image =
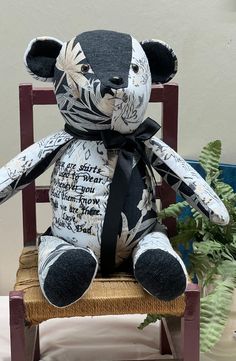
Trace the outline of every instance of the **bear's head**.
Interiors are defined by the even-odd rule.
[[[50,37],[40,37],[32,40],[25,53],[25,64],[30,74],[38,80],[53,82],[58,106],[67,124],[80,131],[91,132],[109,129],[115,130],[123,134],[129,134],[135,131],[143,121],[145,112],[149,101],[152,83],[166,83],[177,73],[177,59],[172,49],[162,41],[154,40],[139,42],[128,34],[104,30],[96,30],[82,33],[66,43]]]

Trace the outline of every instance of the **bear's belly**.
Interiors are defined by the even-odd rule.
[[[99,261],[100,257],[101,233],[109,194],[109,190],[117,160],[117,151],[107,151],[102,142],[94,141],[75,140],[70,145],[62,156],[57,162],[53,171],[51,180],[50,199],[53,211],[52,228],[53,235],[57,236],[76,246],[92,248]],[[122,260],[130,254],[133,248],[138,241],[136,235],[142,227],[142,221],[147,214],[138,208],[152,208],[150,195],[144,194],[145,183],[142,179],[140,172],[136,172],[133,176],[136,186],[133,183],[130,191],[127,196],[127,201],[122,214],[122,220],[121,233],[118,237],[117,244],[117,256],[116,263],[120,264]],[[145,219],[147,225],[154,222]]]

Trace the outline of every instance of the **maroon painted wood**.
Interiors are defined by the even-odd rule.
[[[173,149],[177,152],[178,127],[178,86],[175,84],[166,84],[164,87],[163,104],[163,119],[164,125],[162,128],[162,137],[165,142]],[[170,186],[163,182],[161,189],[162,208],[166,208],[167,206],[176,202],[176,193],[172,190]],[[163,221],[166,226],[168,230],[168,235],[173,236],[176,232],[176,221],[174,218],[170,218]]]
[[[33,105],[57,104],[54,92],[52,88],[33,88],[31,84],[21,84],[19,88],[20,112],[21,149],[23,150],[34,142],[33,121]],[[153,85],[150,100],[152,102],[162,103],[162,139],[175,150],[177,150],[177,128],[178,106],[178,86],[175,84],[166,84],[164,85]],[[35,187],[35,181],[22,191],[23,228],[24,245],[28,245],[35,244],[37,232],[36,225],[36,203],[44,203],[49,201],[48,192],[49,187]],[[163,182],[158,186],[157,195],[161,200],[162,208],[164,208],[170,204],[175,202],[175,192],[167,185]],[[171,235],[175,233],[176,223],[174,219],[164,221]]]
[[[182,337],[181,340],[182,354],[184,361],[200,361],[200,347],[199,349],[200,341],[200,290],[197,284],[189,284],[188,288],[186,292],[186,305],[185,312],[184,316],[181,321],[181,333]]]
[[[20,118],[20,122],[21,150],[23,150],[31,145],[34,141],[34,134],[33,111],[33,92],[32,85],[30,84],[21,84],[19,87],[19,100]]]
[[[39,361],[40,359],[40,347],[39,332],[39,326],[36,326],[36,331],[35,346],[34,353],[33,357],[34,355],[33,361]]]
[[[36,202],[39,203],[48,203],[49,201],[49,187],[47,186],[37,186],[36,189]]]
[[[10,301],[9,305],[10,313],[10,329],[11,351],[11,361],[26,361],[26,349],[24,333],[24,311],[23,296],[23,292],[12,291],[10,294]]]
[[[22,84],[19,88],[19,98],[20,120],[20,129],[21,151],[28,147],[34,142],[33,119],[33,104],[32,89],[32,85],[26,84]],[[22,194],[22,206],[23,228],[23,232],[24,246],[28,245],[35,244],[36,240],[36,214],[35,191],[35,182],[32,182],[27,188],[23,189]]]
[[[155,102],[163,102],[164,98],[164,94],[163,90],[166,85],[160,84],[153,84],[152,87],[152,89],[149,101],[150,103]]]
[[[160,351],[162,355],[167,354],[172,354],[175,360],[192,361],[200,361],[200,290],[198,285],[190,283],[185,292],[185,297],[186,305],[185,312],[182,318],[174,317],[167,317],[161,321],[160,338]]]
[[[25,323],[25,313],[23,295],[23,291],[11,291],[9,297],[10,323],[10,329],[11,351],[11,361],[40,361],[39,336],[39,326],[30,326]]]
[[[161,355],[165,355],[169,354],[171,355],[172,353],[168,339],[167,333],[165,329],[165,326],[163,320],[161,320],[160,325],[160,335],[159,339],[160,343],[159,346],[159,350]]]
[[[40,87],[41,88],[36,87],[32,89],[33,103],[35,105],[45,105],[56,104],[56,100],[54,91],[52,88]]]

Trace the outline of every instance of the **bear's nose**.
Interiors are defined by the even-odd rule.
[[[122,85],[124,83],[123,78],[118,76],[113,76],[115,77],[110,78],[109,81],[114,84],[117,85]]]

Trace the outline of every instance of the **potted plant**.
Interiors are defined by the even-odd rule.
[[[236,288],[236,194],[231,186],[222,180],[222,172],[220,168],[221,142],[217,140],[206,145],[203,149],[199,158],[199,162],[205,173],[205,179],[215,191],[222,200],[228,210],[230,216],[230,220],[228,226],[221,226],[213,224],[205,217],[192,208],[189,212],[190,214],[186,216],[187,203],[184,201],[171,205],[160,212],[159,218],[164,219],[168,217],[173,217],[178,218],[177,227],[177,235],[172,238],[172,243],[177,250],[180,246],[189,253],[188,262],[187,266],[190,277],[195,278],[200,286],[201,292],[200,340],[202,352],[206,352],[212,349],[223,333],[225,325],[229,315],[235,288]],[[147,315],[147,317],[139,327],[142,328],[161,317],[157,315]],[[180,217],[183,211],[185,211],[185,216]]]

